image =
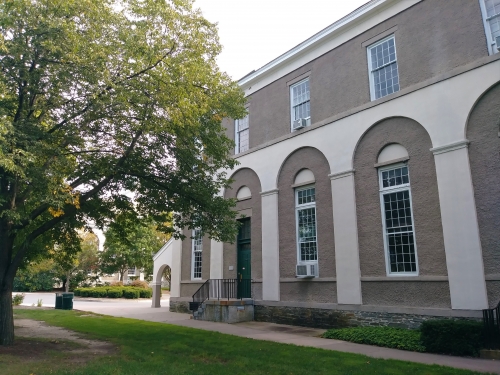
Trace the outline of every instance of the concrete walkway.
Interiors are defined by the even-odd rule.
[[[259,322],[250,322],[235,324],[229,324],[192,320],[190,314],[173,313],[168,310],[169,297],[162,299],[162,308],[151,308],[151,300],[131,301],[116,301],[105,300],[97,301],[75,300],[74,308],[80,310],[120,317],[132,318],[141,320],[165,323],[181,326],[212,331],[259,340],[271,341],[283,343],[365,355],[376,358],[401,360],[426,364],[432,364],[487,373],[500,374],[500,361],[458,357],[406,351],[352,343],[337,340],[323,339],[318,337],[325,331],[316,329]],[[33,294],[32,299],[37,298]]]

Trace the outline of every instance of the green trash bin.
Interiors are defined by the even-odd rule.
[[[55,308],[56,309],[62,309],[63,300],[62,293],[56,293]]]
[[[65,310],[72,310],[73,308],[73,301],[74,293],[62,293],[62,309]]]

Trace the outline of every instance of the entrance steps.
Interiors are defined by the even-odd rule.
[[[250,321],[254,321],[254,303],[253,299],[230,299],[228,300],[205,300],[193,313],[193,318],[197,320],[230,323],[237,323]]]

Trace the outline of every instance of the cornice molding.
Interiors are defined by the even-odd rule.
[[[437,155],[457,150],[464,148],[467,148],[470,142],[470,141],[466,139],[461,141],[448,144],[448,145],[439,146],[434,148],[431,148],[430,151],[435,155]]]
[[[342,172],[331,174],[328,175],[328,176],[332,181],[338,179],[347,177],[353,175],[355,171],[355,169],[350,169],[352,170],[347,170]]]
[[[279,190],[280,189],[274,189],[270,190],[261,192],[260,193],[262,197],[267,196],[278,194]]]

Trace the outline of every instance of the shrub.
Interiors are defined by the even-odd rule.
[[[80,296],[80,292],[81,292],[80,288],[78,288],[74,290],[74,296]]]
[[[84,297],[89,297],[91,292],[91,289],[89,288],[81,288],[77,289],[79,290],[79,296]]]
[[[420,332],[416,330],[411,330],[399,328],[385,327],[354,327],[350,328],[334,329],[326,331],[323,335],[324,338],[335,339],[363,344],[373,345],[392,348],[421,352],[425,352],[425,348],[420,341]]]
[[[109,285],[112,287],[123,287],[123,282],[121,281],[115,281],[117,282],[113,282]]]
[[[430,320],[422,323],[421,328],[421,339],[423,344],[428,352],[448,354],[460,356],[478,356],[480,350],[483,344],[483,327],[482,323],[478,322],[463,320],[456,321],[452,320]]]
[[[152,289],[139,289],[140,294],[140,298],[152,298]]]
[[[15,306],[21,305],[23,303],[25,296],[25,294],[23,293],[21,294],[17,294],[13,296],[12,297],[12,304]]]
[[[145,289],[149,289],[149,284],[147,282],[139,280],[135,280],[129,285],[132,287],[140,288]]]
[[[123,297],[123,288],[109,288],[107,292],[107,297],[110,298],[119,298]]]
[[[140,294],[140,290],[136,288],[124,288],[123,291],[123,296],[128,299],[135,299],[139,298]]]
[[[103,298],[107,297],[107,290],[108,288],[101,287],[97,287],[95,288],[90,288],[89,296],[96,298]]]

